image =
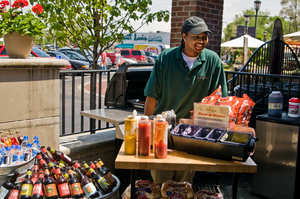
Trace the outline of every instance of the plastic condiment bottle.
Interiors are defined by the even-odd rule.
[[[138,124],[138,132],[137,141],[138,139],[137,146],[137,152],[138,156],[148,156],[150,155],[151,143],[151,122],[148,118],[147,116],[142,116],[139,121]]]
[[[291,98],[290,100],[289,98],[289,103],[288,116],[291,117],[296,117],[294,118],[300,117],[300,98]]]
[[[129,115],[125,120],[125,137],[124,141],[125,145],[125,154],[129,155],[133,155],[136,154],[136,142],[137,126],[137,122],[136,118],[132,115]]]
[[[167,156],[167,152],[168,134],[168,122],[161,116],[163,115],[157,115],[155,119],[154,120],[154,154],[155,158],[166,158]]]
[[[283,97],[280,91],[272,91],[268,98],[268,115],[274,117],[281,117],[283,105]]]

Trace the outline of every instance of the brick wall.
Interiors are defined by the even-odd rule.
[[[171,47],[180,45],[181,39],[181,27],[185,19],[191,16],[198,16],[204,19],[212,32],[209,38],[209,42],[207,48],[211,49],[219,54],[220,50],[222,29],[223,4],[224,0],[172,0],[172,6],[171,29],[171,39],[170,43]]]

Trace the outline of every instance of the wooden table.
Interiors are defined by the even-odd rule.
[[[232,161],[228,161],[217,159],[210,158],[194,155],[179,151],[173,150],[168,149],[168,155],[166,159],[155,159],[152,153],[150,157],[140,158],[133,155],[125,155],[124,150],[124,142],[115,161],[115,168],[124,169],[131,169],[131,198],[134,198],[135,188],[135,170],[148,170],[152,169],[169,170],[192,170],[196,171],[217,172],[226,172],[233,173],[234,175],[232,186],[232,198],[235,199],[237,198],[238,178],[240,173],[257,173],[257,166],[255,162],[249,157],[246,162]]]
[[[124,139],[124,136],[122,128],[120,125],[125,123],[124,122],[125,118],[129,115],[132,114],[132,111],[128,110],[116,109],[111,109],[108,108],[104,109],[86,110],[80,112],[80,115],[94,119],[99,120],[100,120],[111,123],[116,129],[116,137],[120,139]]]

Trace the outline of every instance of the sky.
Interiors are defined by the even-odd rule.
[[[236,14],[240,14],[241,15],[243,10],[250,9],[254,9],[254,0],[224,0],[223,21],[223,28],[229,23],[233,21]],[[280,1],[280,0],[262,0],[261,9],[263,11],[269,12],[271,16],[278,16],[281,8]],[[140,32],[154,32],[159,31],[170,32],[171,27],[170,26],[170,19],[168,23],[162,22],[155,22],[150,25],[147,25],[138,31]],[[171,8],[172,0],[152,0],[152,5],[151,10],[153,11],[164,10],[169,10],[171,14]]]

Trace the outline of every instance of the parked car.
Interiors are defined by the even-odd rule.
[[[81,59],[79,60],[83,60],[82,56],[83,58],[84,56],[84,61],[89,60],[87,61],[91,63],[93,62],[93,58],[87,54],[88,58],[87,59],[82,51],[78,48],[73,48],[66,47],[58,49],[59,52],[63,52],[65,54],[73,54],[74,56],[74,52],[81,55]],[[110,68],[111,65],[112,67],[112,62],[110,58],[108,56],[107,59],[106,58],[108,68]],[[102,63],[101,58],[101,57],[100,55],[97,63],[99,67],[100,67]]]
[[[130,58],[126,58],[123,56],[121,56],[121,64],[125,62],[129,64],[136,64],[139,63],[135,60],[137,59]],[[107,58],[108,56],[111,61],[112,65],[112,66],[116,65],[116,57],[115,52],[107,52]]]
[[[89,69],[89,62],[82,61],[80,60],[70,59],[68,56],[61,52],[57,51],[49,51],[48,54],[53,57],[59,58],[60,59],[64,59],[69,61],[71,65],[73,70],[82,70]]]
[[[42,50],[36,47],[32,47],[32,51],[31,52],[30,57],[45,58],[50,58],[51,56]],[[4,45],[0,45],[0,58],[8,57],[6,50]],[[67,66],[62,68],[63,70],[68,69],[72,69],[72,66],[70,62],[69,62]]]
[[[157,59],[158,55],[152,52],[145,51],[146,56],[151,57],[155,60]]]
[[[30,56],[33,57],[49,57],[51,56],[47,54],[47,53],[40,49],[35,47],[32,47],[32,50]],[[4,45],[0,45],[0,57],[8,57],[6,50]]]
[[[145,52],[145,54],[147,58],[147,62],[153,64],[155,63],[155,60],[152,56],[151,57],[149,52]]]
[[[147,63],[147,58],[144,51],[140,50],[130,49],[121,49],[121,56],[126,57],[124,58],[128,58],[135,59],[137,62],[142,63]]]

